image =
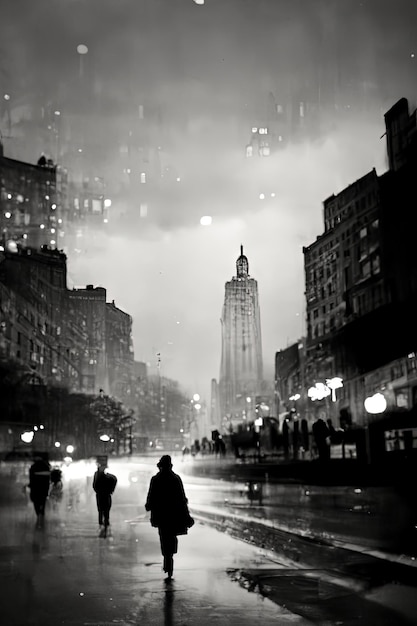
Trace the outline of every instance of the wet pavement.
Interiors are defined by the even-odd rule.
[[[99,539],[91,480],[91,467],[76,463],[67,474],[65,485],[66,498],[59,510],[48,509],[45,527],[36,530],[33,509],[16,476],[2,476],[2,495],[0,501],[0,522],[4,531],[0,538],[2,606],[7,625],[50,625],[165,624],[179,626],[213,624],[338,624],[413,625],[417,613],[416,568],[402,563],[401,555],[374,554],[374,548],[359,544],[349,544],[337,535],[316,537],[299,523],[292,525],[290,514],[283,520],[284,500],[290,509],[298,506],[302,491],[280,491],[280,503],[275,503],[275,486],[264,491],[265,504],[248,499],[247,483],[222,481],[191,475],[178,458],[173,468],[182,475],[196,524],[187,537],[181,537],[172,586],[166,585],[163,578],[157,532],[151,528],[143,506],[149,478],[155,471],[154,460],[138,463],[116,461],[110,469],[120,477],[112,511],[112,534],[106,539]],[[317,516],[328,517],[321,501],[317,499],[311,508]],[[346,494],[354,502],[359,493]]]
[[[245,544],[198,522],[187,537],[180,537],[179,553],[175,559],[174,580],[170,583],[165,582],[161,566],[158,535],[143,510],[142,497],[138,493],[138,504],[126,504],[115,496],[111,516],[111,534],[105,539],[99,538],[94,501],[82,486],[77,503],[67,498],[56,511],[48,507],[44,526],[37,529],[32,504],[21,497],[8,504],[3,499],[0,515],[3,532],[0,538],[0,555],[1,623],[8,626],[56,626],[60,624],[75,626],[140,625],[184,626],[190,624],[218,624],[251,626],[255,623],[304,625],[311,622],[258,594],[251,594],[230,578],[228,571],[247,567],[262,568],[267,562],[270,567],[284,567],[255,547]]]
[[[212,458],[202,458],[177,464],[186,480],[194,481],[197,501],[239,516],[247,516],[274,523],[275,527],[323,541],[348,543],[370,552],[374,551],[391,555],[393,560],[412,563],[417,557],[417,502],[413,485],[365,485],[353,482],[349,485],[319,484],[308,482],[286,482],[274,481],[271,467],[264,466],[257,472],[252,472],[252,467]],[[198,480],[207,485],[211,479],[217,479],[217,494],[213,491],[209,498],[202,496],[202,490],[208,487],[199,487]]]

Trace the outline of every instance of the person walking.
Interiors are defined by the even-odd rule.
[[[34,461],[29,470],[29,480],[30,498],[33,503],[37,519],[37,526],[39,527],[43,525],[45,512],[46,501],[49,493],[51,472],[49,463],[46,459],[39,455],[34,457]]]
[[[312,430],[314,439],[318,453],[318,457],[320,461],[326,461],[330,460],[330,431],[327,424],[322,418],[318,418],[312,425]]]
[[[107,463],[99,463],[93,479],[93,489],[96,494],[96,499],[98,514],[98,521],[100,529],[99,537],[106,537],[110,523],[110,511],[112,504],[112,495],[114,492],[117,482],[116,476],[107,472]]]
[[[63,498],[63,491],[62,472],[60,468],[57,466],[51,470],[50,477],[51,485],[49,494],[49,498],[52,504],[52,508],[56,511]]]
[[[163,569],[167,574],[167,581],[172,580],[174,565],[173,556],[178,550],[178,535],[187,534],[188,530],[194,523],[188,508],[188,502],[180,476],[173,472],[171,455],[163,455],[157,464],[159,472],[151,478],[145,506],[146,511],[150,511],[151,526],[158,528],[161,551],[163,558]]]

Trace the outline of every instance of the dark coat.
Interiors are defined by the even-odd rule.
[[[31,498],[39,499],[45,498],[48,496],[50,484],[50,476],[51,476],[49,463],[43,460],[36,460],[29,469],[29,485]]]
[[[169,530],[177,534],[185,534],[190,526],[190,516],[188,508],[188,503],[181,478],[170,469],[161,469],[158,474],[152,477],[150,483],[145,508],[146,510],[151,512],[151,522],[152,526]]]
[[[102,471],[97,470],[94,475],[93,482],[93,488],[96,493],[101,496],[107,496],[113,494],[117,483],[117,478],[112,474]]]

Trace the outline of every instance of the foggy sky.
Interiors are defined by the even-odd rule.
[[[172,196],[161,211],[144,222],[128,218],[132,207],[127,207],[127,225],[119,222],[105,237],[97,238],[85,255],[69,258],[69,286],[91,283],[107,287],[109,299],[133,316],[135,358],[150,362],[150,373],[155,373],[156,351],[162,354],[162,374],[178,380],[191,392],[200,391],[208,398],[209,380],[218,377],[220,364],[220,319],[225,284],[235,273],[235,263],[241,243],[249,260],[250,275],[258,280],[264,352],[265,372],[272,377],[275,351],[298,339],[304,331],[304,282],[302,249],[323,231],[321,202],[376,166],[378,174],[386,170],[383,113],[403,95],[415,106],[417,75],[416,43],[417,2],[401,0],[207,0],[202,7],[189,0],[3,0],[0,24],[0,88],[18,101],[51,102],[64,111],[82,99],[75,88],[79,59],[75,48],[80,42],[89,46],[85,69],[88,79],[112,111],[111,124],[123,126],[123,112],[144,99],[170,115],[170,152],[184,181],[184,193],[178,201]],[[334,76],[338,90],[353,84],[365,85],[371,115],[355,114],[343,122],[324,124],[319,140],[290,146],[276,156],[253,162],[250,170],[243,152],[249,136],[243,129],[251,114],[263,118],[268,94],[287,93],[299,85],[314,86],[318,76]],[[21,160],[35,160],[33,146],[27,145]],[[201,215],[213,215],[211,227],[199,226]]]

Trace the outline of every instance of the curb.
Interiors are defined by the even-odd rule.
[[[264,520],[248,515],[244,516],[224,510],[220,511],[213,507],[201,505],[193,508],[193,516],[207,523],[217,526],[223,530],[227,529],[241,540],[247,540],[247,534],[253,543],[256,535],[250,534],[250,529],[260,532],[267,532],[267,541],[260,544],[263,549],[266,543],[271,544],[269,548],[276,554],[279,554],[274,544],[278,543],[279,551],[283,550],[285,557],[299,564],[300,560],[300,553],[308,557],[313,557],[318,548],[322,555],[324,547],[330,549],[333,553],[333,560],[335,551],[341,551],[350,553],[354,556],[366,556],[372,559],[376,559],[403,568],[408,568],[413,574],[417,575],[417,558],[413,556],[395,554],[367,548],[361,545],[341,540],[329,535],[319,535],[310,531],[294,530],[286,525],[278,522],[265,519]],[[300,550],[290,545],[291,543],[295,544],[298,540]],[[297,553],[295,559],[293,553]]]

